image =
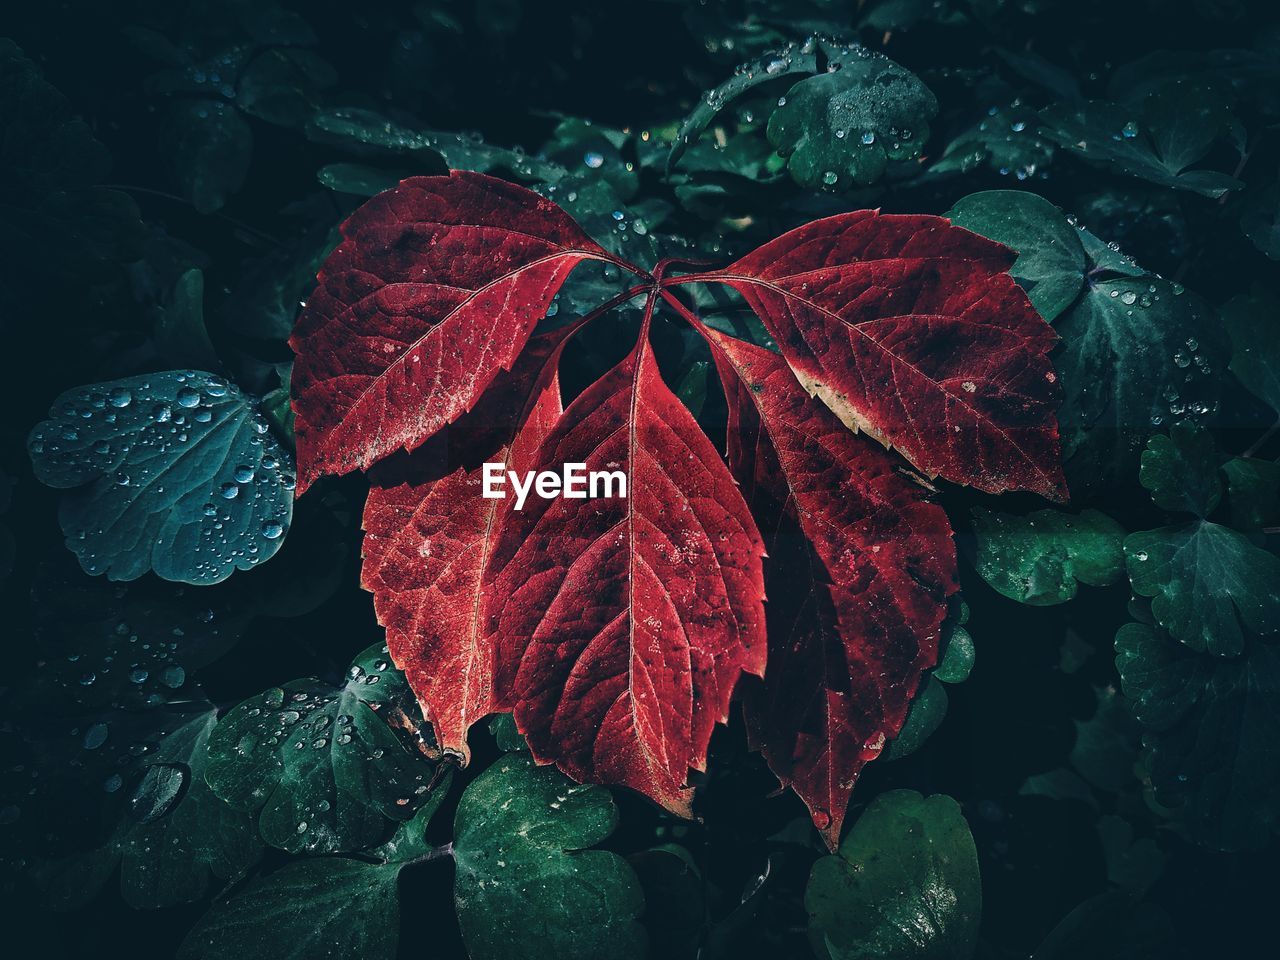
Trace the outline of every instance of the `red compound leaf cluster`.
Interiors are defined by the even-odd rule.
[[[1056,337],[1008,275],[1012,252],[935,216],[893,216],[863,211],[827,218],[789,232],[721,270],[669,276],[670,261],[646,270],[608,254],[551,201],[495,178],[457,171],[446,177],[416,177],[369,201],[348,220],[291,341],[298,357],[293,376],[300,490],[326,474],[369,471],[363,575],[396,663],[404,670],[443,749],[467,759],[467,730],[491,712],[512,712],[536,759],[583,781],[632,787],[680,815],[690,813],[689,771],[705,769],[712,728],[726,719],[741,674],[763,677],[742,696],[750,737],[781,781],[796,790],[833,847],[858,773],[899,732],[924,671],[935,664],[948,597],[957,589],[952,530],[919,475],[994,491],[1027,490],[1064,500],[1055,412],[1058,392],[1048,356]],[[661,376],[648,334],[658,305],[672,309],[706,339],[730,410],[727,457],[723,458]],[[643,296],[645,308],[635,348],[565,406],[557,373],[564,346],[577,331],[614,306]],[[484,464],[515,472],[560,471],[567,462],[627,476],[627,496],[485,498]],[[637,276],[637,286],[569,325],[544,334],[534,331],[572,269],[583,260],[606,261]],[[679,296],[682,285],[727,284],[755,311],[780,348],[775,353],[707,328]]]

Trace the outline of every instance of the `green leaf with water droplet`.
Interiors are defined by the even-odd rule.
[[[1117,522],[1096,510],[1088,509],[1076,515],[1048,508],[1021,516],[974,508],[971,514],[976,542],[974,568],[995,591],[1020,602],[1042,606],[1066,602],[1076,595],[1079,583],[1100,587],[1119,581],[1125,569],[1122,548],[1125,532]]]
[[[184,194],[199,213],[212,213],[222,208],[230,197],[240,189],[247,175],[253,149],[253,132],[235,106],[222,100],[204,99],[174,99],[170,104],[164,140],[170,151],[170,161]]]
[[[1229,369],[1249,391],[1263,400],[1280,415],[1280,339],[1277,335],[1280,319],[1280,301],[1263,288],[1258,287],[1248,294],[1239,294],[1221,308],[1222,319],[1229,333],[1232,349]]]
[[[950,142],[939,159],[929,168],[930,174],[969,173],[982,165],[1004,176],[1012,174],[1019,180],[1028,179],[1049,165],[1054,155],[1054,146],[1039,137],[1038,118],[1034,110],[1016,100],[1005,107],[993,107],[978,121]]]
[[[455,907],[471,960],[603,960],[645,957],[645,934],[637,919],[645,905],[639,882],[626,860],[612,852],[587,848],[604,840],[617,825],[617,813],[608,791],[597,786],[575,784],[551,767],[538,767],[530,757],[511,754],[503,757],[471,783],[461,798],[455,821]]]
[[[322,857],[291,862],[273,873],[256,879],[230,899],[216,902],[185,938],[179,951],[179,960],[309,960],[318,957],[394,960],[400,928],[399,874],[403,864],[369,863],[351,859]]]
[[[398,121],[372,110],[350,107],[336,107],[316,111],[307,124],[307,136],[318,142],[347,147],[365,153],[371,149],[394,155],[414,154],[415,174],[442,173],[452,168],[480,172],[502,171],[511,173],[521,180],[554,183],[565,175],[566,169],[559,164],[532,156],[521,150],[502,147],[487,143],[478,136],[427,129]],[[433,154],[438,158],[435,164],[423,169],[422,162]]]
[[[1215,523],[1199,520],[1190,523],[1131,534],[1123,543],[1127,567],[1134,593],[1152,598],[1151,610],[1155,620],[1178,640],[1193,649],[1223,656],[1237,656],[1245,647],[1245,629],[1261,635],[1280,630],[1280,558],[1254,545],[1244,534]]]
[[[1202,160],[1218,140],[1227,133],[1232,123],[1231,98],[1225,86],[1212,82],[1209,78],[1178,79],[1161,85],[1130,104],[1091,101],[1082,105],[1053,104],[1041,112],[1044,135],[1080,158],[1162,186],[1191,191],[1210,197],[1218,197],[1243,185],[1229,174],[1210,170],[1187,169]]]
[[[1020,254],[1011,271],[1042,315],[1051,320],[1064,342],[1055,362],[1065,392],[1059,417],[1070,487],[1078,495],[1106,482],[1126,480],[1152,427],[1200,416],[1215,410],[1226,347],[1221,329],[1207,319],[1213,311],[1206,303],[1177,284],[1146,273],[1129,258],[1077,225],[1046,200],[1024,191],[990,191],[963,198],[949,214],[956,223],[1013,248]]]
[[[946,715],[950,700],[945,687],[934,674],[927,674],[911,703],[907,716],[897,737],[890,741],[884,751],[883,755],[886,760],[900,759],[917,752],[941,725]]]
[[[1280,522],[1280,464],[1249,458],[1232,458],[1222,468],[1227,479],[1231,521],[1233,526],[1243,530],[1254,530]]]
[[[977,658],[973,639],[967,630],[959,626],[955,626],[945,644],[939,664],[933,669],[933,675],[940,681],[950,684],[964,682],[968,677]]]
[[[1177,809],[1193,838],[1225,851],[1263,847],[1275,828],[1280,792],[1280,711],[1275,710],[1280,688],[1280,646],[1252,639],[1240,656],[1225,658],[1196,653],[1143,623],[1123,625],[1116,637],[1116,662],[1126,695],[1133,700],[1135,715],[1144,727],[1149,773],[1159,803]]]
[[[195,715],[187,715],[176,728],[162,738],[128,782],[131,792],[113,835],[105,846],[87,855],[44,867],[40,872],[47,896],[60,908],[71,908],[88,901],[119,864],[122,897],[134,909],[152,909],[196,901],[206,894],[211,878],[227,881],[241,877],[260,856],[262,847],[251,818],[219,801],[205,781],[208,739],[216,721],[216,710],[210,708]],[[97,878],[99,883],[86,882],[86,875]]]
[[[972,194],[958,201],[947,215],[954,223],[1008,246],[1019,254],[1009,272],[1027,292],[1032,304],[1045,319],[1052,322],[1077,299],[1084,285],[1086,258],[1077,230],[1070,225],[1057,207],[1034,193],[1014,190],[999,190]]]
[[[982,895],[975,845],[958,803],[942,794],[925,797],[911,790],[895,790],[877,796],[859,818],[841,845],[838,854],[821,858],[814,866],[804,894],[809,917],[809,936],[817,956],[834,960],[969,960],[975,947],[982,906]]]
[[[58,516],[69,546],[87,573],[132,581],[152,569],[164,579],[196,584],[215,583],[270,559],[280,547],[292,517],[295,478],[292,457],[276,441],[255,400],[218,376],[196,371],[168,371],[70,389],[54,400],[50,419],[35,426],[27,442],[36,476],[47,485],[66,490]]]
[[[391,665],[384,644],[375,644],[356,657],[341,688],[313,679],[298,680],[268,690],[239,704],[221,720],[210,739],[208,781],[216,794],[239,810],[257,811],[261,836],[270,844],[290,852],[328,853],[363,849],[386,838],[390,820],[405,821],[430,800],[433,768],[421,755],[406,748],[391,726],[412,727],[409,716],[419,711],[401,673]]]
[[[156,580],[145,580],[121,586],[86,577],[66,554],[38,568],[32,588],[35,622],[40,643],[40,658],[31,687],[31,704],[46,710],[51,703],[97,708],[109,706],[131,709],[157,707],[171,701],[190,699],[194,672],[220,658],[237,643],[252,615],[247,596],[215,588],[209,593]]]
[[[878,182],[891,164],[918,158],[929,135],[929,123],[937,113],[937,102],[930,90],[914,74],[884,56],[860,49],[839,61],[838,69],[799,81],[789,91],[769,119],[767,131],[770,142],[788,159],[788,169],[796,183],[810,189],[842,190]]]
[[[1055,361],[1065,391],[1060,418],[1069,480],[1075,493],[1128,478],[1151,428],[1204,416],[1216,409],[1222,371],[1227,353],[1224,335],[1208,304],[1177,284],[1155,276],[1133,276],[1091,282],[1077,302],[1056,321],[1055,327],[1066,343]]]
[[[1151,492],[1153,501],[1164,510],[1187,512],[1203,517],[1209,515],[1219,503],[1222,495],[1222,485],[1218,475],[1219,457],[1212,434],[1194,424],[1175,424],[1168,435],[1159,434],[1150,438],[1141,456],[1139,476],[1140,484]]]

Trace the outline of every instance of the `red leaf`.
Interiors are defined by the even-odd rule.
[[[493,683],[500,667],[495,641],[482,627],[482,585],[489,566],[495,534],[509,501],[482,497],[482,463],[489,461],[520,472],[530,468],[533,453],[562,410],[556,369],[570,327],[533,338],[511,372],[500,374],[472,411],[420,449],[388,459],[374,469],[364,515],[362,586],[373,594],[378,621],[386,628],[389,653],[414,691],[442,749],[469,759],[467,732],[471,725],[498,709]]]
[[[809,392],[822,398],[845,424],[901,451],[919,470],[991,493],[1024,488],[1061,501],[1068,495],[1060,466],[1056,408],[1059,391],[1048,356],[1057,338],[1006,272],[1015,256],[1013,251],[934,216],[899,216],[859,210],[807,224],[759,248],[722,271],[679,279],[723,282],[740,292],[763,322]]]
[[[366,510],[364,585],[372,591],[394,660],[404,669],[443,747],[467,757],[467,729],[488,712],[511,709],[535,756],[581,780],[631,786],[677,812],[689,813],[688,771],[705,769],[708,743],[743,672],[764,676],[767,611],[769,672],[747,697],[748,730],[776,774],[803,797],[828,842],[834,845],[858,771],[900,730],[923,672],[934,663],[947,597],[956,590],[954,549],[945,516],[897,466],[897,457],[845,429],[847,423],[900,450],[922,471],[989,490],[1026,489],[1063,496],[1049,352],[1055,337],[1006,274],[1010,251],[936,218],[846,214],[795,230],[722,271],[670,279],[612,259],[550,202],[490,177],[458,173],[407,181],[354,214],[293,339],[300,356],[294,376],[302,482],[379,462]],[[669,300],[710,341],[729,401],[729,468],[659,374],[647,334],[658,297]],[[643,291],[650,299],[633,352],[562,410],[556,367],[572,329]],[[626,497],[485,499],[481,494],[484,461],[521,474],[571,463],[626,473]],[[643,281],[565,330],[528,340],[569,269],[585,258],[608,259]],[[697,281],[724,282],[740,290],[779,341],[783,357],[707,330],[666,287]],[[764,604],[764,547],[752,510],[769,531],[769,607]]]
[[[553,203],[527,190],[490,177],[455,170],[447,177],[414,177],[363,204],[342,227],[343,240],[321,269],[318,287],[300,317],[290,342],[297,355],[292,379],[300,494],[320,475],[364,469],[399,449],[411,450],[471,408],[500,370],[510,368],[571,269],[583,259],[614,260]]]
[[[783,359],[769,351],[708,331],[729,404],[729,461],[767,538],[769,664],[763,687],[745,702],[750,735],[784,785],[791,785],[805,802],[830,847],[837,846],[845,810],[859,769],[899,733],[923,672],[935,664],[947,597],[957,589],[955,552],[949,523],[941,508],[925,501],[925,491],[896,472],[893,455],[850,433],[826,407],[806,395]]]
[[[508,513],[493,558],[494,577],[487,590],[492,632],[499,637],[529,638],[510,692],[517,725],[539,761],[552,761],[576,780],[631,786],[682,815],[689,815],[688,771],[705,769],[707,747],[715,722],[726,722],[730,696],[741,671],[763,674],[765,653],[761,538],[728,470],[691,415],[663,383],[644,333],[634,352],[574,400],[535,457],[544,470],[569,462],[585,463],[588,470],[624,470],[629,479],[628,497],[587,500],[530,498],[521,512]]]

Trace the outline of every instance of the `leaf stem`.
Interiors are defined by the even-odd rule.
[[[1244,458],[1249,458],[1255,455],[1280,429],[1280,418],[1278,418],[1250,447],[1240,455]]]
[[[453,843],[451,841],[438,847],[433,848],[425,853],[404,862],[404,866],[412,866],[437,860],[451,857],[453,853]]]

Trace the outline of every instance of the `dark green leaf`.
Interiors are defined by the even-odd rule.
[[[1250,391],[1263,400],[1280,415],[1280,301],[1260,287],[1249,294],[1240,294],[1222,307],[1222,318],[1230,336],[1232,351],[1229,369]]]
[[[1192,424],[1178,424],[1171,428],[1169,435],[1156,435],[1151,438],[1141,456],[1139,478],[1142,485],[1151,492],[1153,501],[1164,510],[1187,512],[1203,517],[1209,515],[1221,501],[1222,487],[1218,474],[1218,455],[1212,435]]]
[[[1274,525],[1280,520],[1280,464],[1255,459],[1233,458],[1222,467],[1227,479],[1232,526],[1248,530]]]
[[[340,858],[318,858],[292,862],[266,877],[258,878],[231,899],[217,902],[185,938],[178,955],[183,960],[309,960],[319,957],[394,960],[401,922],[397,879],[402,865],[370,863]]]
[[[258,811],[260,835],[270,844],[290,852],[328,853],[361,849],[384,839],[388,819],[404,821],[430,799],[431,765],[404,747],[389,723],[405,723],[403,705],[412,701],[401,673],[390,666],[383,644],[366,649],[351,665],[346,683],[338,689],[315,679],[293,681],[242,702],[221,720],[210,739],[208,781],[216,794],[239,810]]]
[[[1078,106],[1054,105],[1041,112],[1044,135],[1083,159],[1167,187],[1218,197],[1242,185],[1230,175],[1215,171],[1187,169],[1204,158],[1216,141],[1226,133],[1232,119],[1228,97],[1214,83],[1178,79],[1158,87],[1132,106],[1094,101]]]
[[[1260,251],[1273,260],[1280,260],[1280,184],[1274,184],[1266,189],[1247,197],[1245,207],[1240,219],[1241,229]]]
[[[152,570],[165,579],[200,584],[220,582],[237,569],[247,570],[271,558],[280,547],[292,518],[294,481],[292,459],[275,440],[254,399],[219,377],[196,371],[170,371],[75,388],[55,399],[50,419],[35,426],[27,443],[37,477],[47,485],[72,491],[63,496],[59,516],[69,546],[87,572],[117,580],[133,580]]]
[[[838,61],[838,69],[799,81],[790,89],[769,118],[768,139],[788,161],[788,169],[796,183],[810,189],[842,190],[878,182],[891,162],[911,161],[919,156],[929,136],[929,123],[937,113],[937,103],[932,93],[915,75],[882,55],[857,47]]]
[[[945,718],[948,707],[949,699],[944,686],[933,674],[926,676],[918,692],[912,701],[905,721],[897,737],[890,741],[883,754],[886,759],[891,760],[903,758],[917,751],[939,727]]]
[[[206,893],[211,876],[225,881],[239,877],[258,859],[262,850],[251,819],[221,802],[204,782],[208,738],[215,725],[216,711],[212,708],[190,717],[160,741],[132,782],[132,792],[120,822],[108,844],[88,856],[88,875],[104,881],[119,863],[123,899],[134,909],[153,909],[198,900]],[[46,873],[48,895],[63,909],[86,902],[99,888],[84,877],[85,861],[75,858]]]
[[[1087,509],[1077,516],[1049,508],[1020,517],[975,507],[972,512],[976,545],[975,567],[986,582],[1005,597],[1034,605],[1051,605],[1068,601],[1077,593],[1077,582],[1095,586],[1106,586],[1119,580],[1124,570],[1123,542],[1125,533],[1118,523],[1096,510]]]
[[[605,839],[616,826],[617,814],[607,789],[574,783],[552,768],[536,766],[531,757],[508,754],[483,773],[463,793],[455,820],[455,906],[471,960],[576,960],[645,957],[645,934],[637,919],[644,906],[639,881],[625,860],[613,852],[585,849]]]
[[[1280,629],[1280,558],[1254,545],[1243,534],[1207,520],[1131,534],[1123,543],[1127,566],[1134,592],[1152,598],[1151,611],[1157,622],[1188,647],[1223,656],[1237,656],[1245,646],[1245,628],[1263,634]]]
[[[76,118],[63,94],[44,81],[35,65],[10,40],[0,40],[0,126],[5,132],[4,146],[0,148],[0,208],[4,209],[5,229],[0,235],[0,297],[24,302],[48,289],[36,280],[72,280],[78,285],[103,278],[109,266],[138,258],[145,232],[135,202],[125,193],[99,186],[107,177],[111,158],[85,122]]]
[[[1263,846],[1275,826],[1280,790],[1280,712],[1275,709],[1280,692],[1280,650],[1273,644],[1252,642],[1241,657],[1221,658],[1195,653],[1143,624],[1127,624],[1116,634],[1117,665],[1126,695],[1134,701],[1135,714],[1147,730],[1144,741],[1150,753],[1150,773],[1159,803],[1178,808],[1195,838],[1216,847],[1230,850]]]
[[[1057,207],[1035,194],[1023,191],[1001,190],[972,194],[959,201],[947,214],[955,223],[1014,249],[1019,254],[1010,272],[1026,291],[1036,309],[1047,320],[1052,322],[1075,301],[1084,285],[1086,261],[1078,230],[1070,225]]]
[[[166,362],[174,365],[216,370],[219,363],[205,324],[203,307],[204,291],[204,274],[199,268],[186,271],[177,280],[170,301],[160,316],[156,328],[157,348]]]
[[[242,185],[247,174],[253,148],[252,130],[233,105],[222,100],[180,99],[170,103],[169,125],[165,137],[177,178],[186,196],[200,213],[210,213],[219,210]]]
[[[982,903],[976,848],[958,804],[948,796],[936,795],[926,798],[911,790],[896,790],[878,796],[860,816],[834,856],[823,857],[814,865],[805,893],[811,943],[819,956],[839,960],[908,960],[912,958],[954,958],[968,960],[975,948]]]

